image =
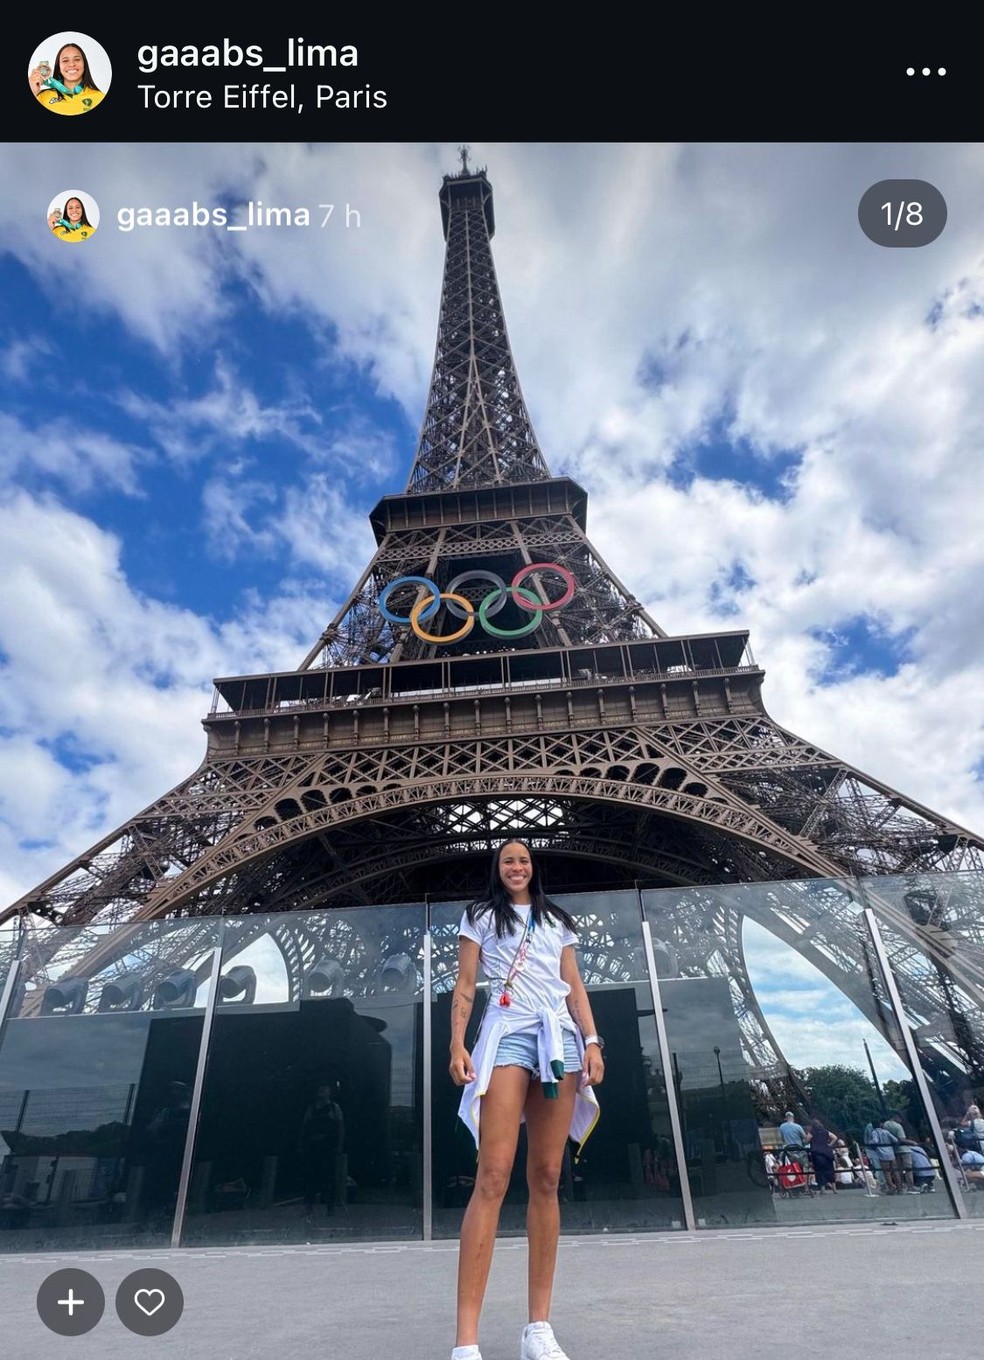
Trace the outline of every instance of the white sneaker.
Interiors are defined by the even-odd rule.
[[[559,1345],[548,1322],[538,1322],[527,1325],[521,1337],[520,1360],[569,1360],[569,1358]]]
[[[456,1347],[452,1349],[451,1360],[483,1360],[477,1346],[469,1346],[467,1347]]]

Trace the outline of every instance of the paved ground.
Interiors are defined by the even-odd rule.
[[[841,1360],[869,1360],[876,1352],[899,1360],[964,1358],[979,1349],[984,1221],[724,1231],[696,1235],[598,1236],[562,1239],[553,1323],[572,1360],[674,1360],[696,1356],[709,1360],[742,1360],[806,1350]],[[150,1358],[167,1350],[192,1360],[445,1360],[451,1351],[456,1245],[443,1242],[300,1248],[83,1253],[73,1255],[0,1257],[0,1356],[7,1360]],[[517,1360],[525,1297],[525,1243],[505,1238],[497,1246],[482,1334],[483,1360]],[[178,1279],[186,1299],[183,1317],[165,1337],[139,1337],[124,1329],[115,1312],[115,1289],[131,1271],[152,1265]],[[68,1266],[94,1274],[106,1293],[106,1311],[98,1326],[84,1337],[59,1337],[42,1325],[36,1309],[37,1290],[46,1276]]]

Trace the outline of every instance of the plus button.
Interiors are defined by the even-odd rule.
[[[74,1307],[80,1307],[84,1305],[84,1299],[76,1299],[74,1295],[74,1291],[70,1288],[68,1292],[68,1299],[57,1300],[59,1306],[64,1306],[68,1308],[68,1317],[74,1317]]]
[[[49,1275],[40,1285],[37,1295],[37,1308],[41,1321],[53,1332],[62,1336],[79,1336],[93,1330],[102,1319],[105,1308],[105,1294],[97,1279],[87,1272],[76,1268],[64,1268]]]

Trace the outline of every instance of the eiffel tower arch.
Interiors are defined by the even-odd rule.
[[[535,434],[512,357],[490,244],[495,228],[492,188],[484,170],[470,170],[464,160],[461,172],[445,176],[439,196],[446,251],[433,371],[413,467],[404,491],[383,496],[369,516],[378,548],[341,607],[294,671],[217,679],[204,761],[190,777],[24,896],[0,917],[23,913],[65,927],[461,899],[480,892],[491,846],[510,834],[528,838],[542,855],[551,892],[670,887],[682,889],[674,917],[675,937],[705,956],[714,938],[737,941],[728,979],[742,1006],[745,1052],[756,1072],[776,1073],[782,1062],[741,961],[742,909],[715,885],[984,871],[984,840],[778,725],[763,706],[763,678],[743,629],[669,637],[592,545],[587,530],[587,493],[573,478],[552,475]],[[826,950],[791,926],[796,910],[778,899],[754,919],[802,951],[874,1019],[874,1003],[853,984],[862,961],[852,934],[831,910]],[[591,976],[617,975],[622,963],[601,914],[586,923],[583,953]],[[976,942],[959,982],[977,1006],[984,1002],[984,972],[975,907],[948,924]],[[318,943],[284,930],[282,944],[292,992],[298,997]],[[899,938],[937,957],[933,924],[885,905]],[[946,1012],[950,1002],[911,962],[927,1007]],[[398,934],[376,946],[380,959],[396,951]]]

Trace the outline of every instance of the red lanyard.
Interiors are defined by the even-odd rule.
[[[531,905],[523,935],[506,978],[503,984],[503,989],[499,999],[500,1006],[507,1007],[512,1004],[511,992],[516,978],[528,955],[531,939],[535,929],[535,921]]]

